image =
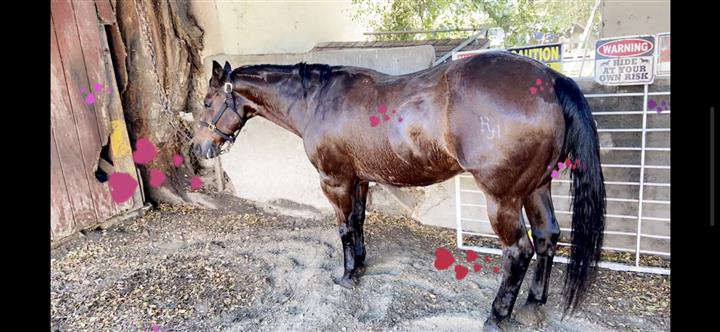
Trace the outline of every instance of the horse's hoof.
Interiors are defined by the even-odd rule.
[[[339,280],[338,284],[343,287],[349,289],[353,289],[354,282],[353,282],[352,278],[348,278],[344,277]]]
[[[516,310],[515,319],[520,323],[524,325],[530,326],[534,326],[540,324],[544,318],[544,314],[537,304],[527,303]]]
[[[490,318],[488,318],[485,322],[483,327],[483,331],[486,332],[505,332],[505,328],[501,327],[498,321],[494,319]]]
[[[358,277],[363,275],[366,271],[366,267],[365,265],[361,265],[357,267],[356,267],[353,273],[354,276]]]

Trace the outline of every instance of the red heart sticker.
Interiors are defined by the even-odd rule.
[[[435,254],[436,258],[434,264],[435,268],[439,270],[443,270],[449,268],[455,261],[455,260],[450,251],[444,248],[438,248]]]
[[[465,267],[461,265],[456,265],[454,270],[455,270],[456,279],[459,280],[461,280],[468,274],[469,270]]]
[[[470,250],[468,251],[467,252],[467,260],[468,262],[472,262],[476,260],[478,257],[477,253],[474,251]]]

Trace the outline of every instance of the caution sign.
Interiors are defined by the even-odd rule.
[[[654,36],[638,36],[634,37],[623,37],[598,40],[596,44],[595,67],[595,80],[599,83],[605,85],[632,85],[651,84],[654,80],[654,66],[655,40]]]
[[[537,60],[543,63],[557,71],[562,72],[562,44],[558,43],[559,44],[551,44],[539,45],[508,49],[508,51],[524,56]]]

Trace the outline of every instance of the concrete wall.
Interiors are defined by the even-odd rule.
[[[206,0],[191,0],[191,10],[205,32],[203,58],[216,54],[254,54],[307,52],[318,42],[364,40],[364,27],[351,19],[352,7],[350,1],[344,2],[280,1],[266,2]]]
[[[665,32],[670,32],[670,0],[631,0],[615,1],[604,0],[602,4],[602,25],[601,34],[602,38],[619,36],[649,34],[655,34]]]

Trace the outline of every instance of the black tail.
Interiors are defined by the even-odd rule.
[[[555,92],[563,109],[566,126],[565,151],[574,163],[579,159],[579,167],[571,171],[572,184],[571,188],[572,200],[572,226],[570,262],[567,266],[563,294],[565,300],[564,313],[571,312],[581,303],[587,290],[594,278],[596,265],[600,258],[604,228],[606,204],[604,182],[600,161],[599,144],[596,126],[592,116],[590,108],[578,85],[570,79],[562,75],[557,75],[554,86]]]

